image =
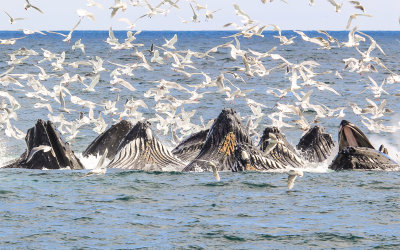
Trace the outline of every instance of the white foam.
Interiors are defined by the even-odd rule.
[[[83,153],[79,153],[75,155],[78,157],[85,169],[94,169],[97,165],[100,159],[101,159],[101,155],[99,155],[95,156],[91,155],[87,157],[83,157],[82,154]],[[106,158],[103,165],[109,165],[107,164],[111,161],[110,160]]]
[[[393,144],[393,142],[391,142],[382,136],[376,135],[374,135],[370,137],[370,141],[374,144],[373,146],[377,149],[383,144],[388,150],[388,154],[394,161],[399,162],[400,162],[400,158],[399,151]],[[396,142],[399,141],[395,136],[395,135],[392,136],[395,138],[391,138],[396,140]]]

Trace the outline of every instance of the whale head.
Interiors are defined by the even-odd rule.
[[[340,124],[339,132],[338,136],[339,146],[339,150],[341,150],[348,146],[355,147],[365,147],[374,149],[374,148],[370,142],[367,137],[357,126],[350,122],[346,120],[342,120]]]
[[[200,169],[207,170],[204,162],[210,161],[215,162],[218,168],[218,171],[229,170],[233,170],[233,165],[235,160],[234,156],[235,146],[240,143],[246,143],[251,144],[251,141],[246,129],[242,124],[233,109],[229,108],[225,108],[221,112],[216,120],[215,120],[208,133],[205,141],[199,153],[193,161],[189,165],[185,167],[184,171],[196,171],[196,169]]]
[[[306,134],[303,135],[296,147],[300,151],[302,156],[307,160],[311,162],[321,162],[327,159],[331,154],[335,144],[334,143],[331,135],[325,132],[324,128],[320,126],[314,126],[308,130]]]

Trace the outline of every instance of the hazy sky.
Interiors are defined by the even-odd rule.
[[[285,29],[313,30],[317,29],[332,30],[344,30],[350,14],[362,12],[353,8],[349,1],[336,0],[344,3],[341,11],[336,13],[333,6],[326,0],[315,0],[314,6],[309,6],[308,0],[285,0],[290,4],[285,4],[279,0],[275,0],[262,5],[261,0],[219,0],[197,1],[202,5],[207,3],[210,10],[222,9],[214,13],[214,19],[205,22],[204,10],[199,12],[200,23],[182,23],[181,18],[191,21],[192,13],[188,0],[180,0],[178,4],[182,9],[171,8],[167,16],[161,15],[150,18],[146,17],[139,20],[135,29],[146,30],[224,30],[223,25],[229,22],[239,22],[239,18],[235,16],[233,3],[237,3],[251,18],[266,24],[274,23]],[[117,20],[123,16],[133,21],[148,11],[147,6],[135,7],[128,5],[128,9],[124,12],[119,11],[115,17],[111,19],[109,7],[115,3],[111,0],[95,0],[103,5],[104,9],[86,6],[88,0],[30,0],[32,4],[43,10],[44,15],[33,9],[24,10],[25,0],[0,0],[2,10],[6,11],[12,16],[26,18],[13,24],[9,24],[9,18],[4,12],[0,14],[0,30],[15,30],[24,28],[46,30],[70,30],[78,20],[76,9],[83,8],[95,14],[96,22],[86,18],[79,25],[78,30],[107,30],[111,25],[115,30],[126,29],[127,25]],[[374,17],[359,17],[353,21],[352,25],[357,25],[360,30],[400,30],[399,18],[400,14],[400,0],[360,0],[365,7],[367,13]],[[156,5],[161,0],[148,0],[152,5]],[[130,0],[121,0],[128,3]]]

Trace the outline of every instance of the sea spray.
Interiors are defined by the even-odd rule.
[[[101,155],[93,156],[95,155],[89,155],[88,157],[84,157],[83,158],[82,153],[80,153],[76,155],[79,159],[85,168],[86,169],[94,169],[97,165],[100,159],[101,159]],[[104,162],[104,165],[109,165],[107,164],[111,161],[110,160],[106,158]]]

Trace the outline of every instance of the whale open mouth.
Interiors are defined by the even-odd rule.
[[[357,141],[352,131],[349,127],[350,126],[344,126],[343,129],[344,134],[348,142],[349,146],[355,147],[359,146],[358,145]]]
[[[60,134],[51,121],[46,121],[39,119],[33,128],[28,129],[25,139],[27,146],[27,150],[22,154],[20,158],[5,166],[5,168],[16,168],[39,169],[60,169],[64,168],[77,169],[84,169],[84,168],[79,159],[74,154],[68,143],[63,140]],[[37,147],[47,146],[51,148],[50,150],[38,150]]]
[[[346,147],[348,146],[355,147],[365,147],[374,149],[374,148],[366,136],[358,127],[351,123],[346,120],[343,120],[340,125],[339,134],[339,150],[341,150]]]

